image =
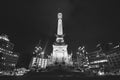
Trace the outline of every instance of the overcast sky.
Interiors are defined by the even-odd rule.
[[[103,0],[105,1],[97,0],[15,0],[17,1],[13,0],[12,1],[8,1],[8,12],[6,8],[7,4],[3,3],[4,4],[1,8],[1,25],[0,29],[1,33],[5,33],[9,35],[13,43],[16,43],[16,47],[21,47],[23,44],[27,49],[27,45],[33,47],[33,44],[38,42],[36,40],[42,39],[45,40],[49,37],[53,37],[56,31],[57,25],[57,13],[62,11],[63,15],[63,22],[64,32],[66,35],[66,42],[68,37],[69,38],[68,43],[81,43],[90,46],[93,44],[95,44],[99,41],[114,41],[119,40],[119,36],[120,30],[119,32],[120,20],[120,16],[119,0],[117,1]]]

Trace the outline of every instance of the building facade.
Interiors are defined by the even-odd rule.
[[[45,58],[43,49],[41,48],[40,41],[39,44],[38,43],[36,47],[35,45],[35,49],[33,53],[33,56],[29,65],[29,68],[32,70],[38,70],[45,69],[47,66],[48,60],[49,59]]]
[[[7,35],[1,35],[0,38],[0,69],[3,70],[14,70],[12,69],[16,68],[17,62],[19,58],[19,53],[17,53],[13,51],[14,45],[14,44],[9,41],[11,40],[9,40]]]

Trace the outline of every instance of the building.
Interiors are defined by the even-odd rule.
[[[89,64],[88,59],[87,53],[88,54],[86,51],[84,45],[83,47],[79,47],[77,52],[76,55],[77,60],[76,64],[77,62],[77,67],[76,68],[81,70],[84,71],[87,67],[88,69]]]
[[[33,70],[38,70],[45,69],[47,66],[48,59],[46,57],[45,59],[44,52],[41,47],[40,44],[40,40],[38,45],[37,43],[37,46],[35,46],[35,49],[33,53],[34,56],[33,56],[29,65],[29,68]]]
[[[86,55],[88,56],[89,65],[87,70],[91,72],[92,73],[97,74],[101,72],[102,73],[103,71],[103,73],[107,70],[105,69],[109,67],[109,62],[107,56],[103,51],[102,48],[100,48],[98,49],[97,48],[99,47],[95,48],[98,50],[93,51],[94,52],[90,52]]]
[[[120,49],[115,49],[117,50],[113,50],[109,52],[109,55],[107,55],[109,62],[109,67],[112,69],[110,70],[115,69],[120,69]]]
[[[11,40],[9,40],[7,35],[3,35],[3,33],[0,37],[0,70],[12,70],[16,67],[19,56],[19,53],[17,53],[13,52],[14,44],[9,41]]]
[[[102,72],[109,72],[114,71],[120,69],[120,50],[119,45],[114,45],[116,46],[112,45],[112,43],[108,43],[112,46],[111,49],[110,48],[107,52],[100,47],[100,49],[96,51],[92,52],[91,51],[88,55],[89,65],[89,69],[93,71],[94,72],[98,73],[99,71]]]

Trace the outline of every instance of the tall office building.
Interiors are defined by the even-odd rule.
[[[89,66],[88,63],[89,65],[87,53],[84,46],[83,47],[79,47],[76,55],[77,57],[76,56],[77,60],[77,68],[82,70],[86,70],[84,69],[87,68]]]
[[[33,56],[29,65],[29,68],[32,70],[38,70],[46,68],[48,59],[47,60],[44,56],[44,52],[41,47],[40,43],[39,41],[39,45],[38,43],[35,47],[35,49],[33,53],[34,56]]]
[[[19,56],[19,53],[17,53],[13,52],[14,44],[10,42],[10,39],[9,41],[8,36],[4,34],[3,36],[3,33],[0,37],[0,70],[12,70],[16,67]]]

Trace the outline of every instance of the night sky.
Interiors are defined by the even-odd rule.
[[[8,0],[8,5],[6,0],[2,2],[1,1],[0,14],[0,34],[4,33],[8,35],[11,41],[11,42],[15,44],[15,46],[14,50],[22,55],[22,57],[25,61],[26,57],[24,56],[28,56],[33,54],[32,53],[36,44],[37,44],[39,40],[42,40],[41,45],[43,48],[45,44],[48,40],[48,45],[47,49],[49,50],[50,48],[49,46],[52,46],[52,44],[55,40],[55,36],[57,25],[57,13],[62,11],[63,15],[63,24],[65,36],[65,41],[69,46],[70,49],[74,51],[78,48],[79,45],[85,45],[87,50],[94,48],[97,43],[102,42],[109,42],[120,41],[120,28],[119,30],[120,24],[120,9],[119,0]]]

